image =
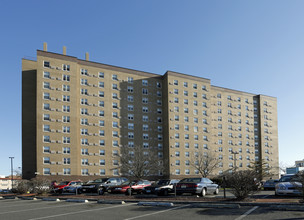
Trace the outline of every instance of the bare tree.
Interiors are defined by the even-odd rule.
[[[265,177],[269,177],[273,175],[272,172],[271,174],[272,169],[269,165],[268,162],[263,159],[257,161],[255,161],[250,164],[249,168],[255,172],[256,173],[259,180],[260,181],[264,179]]]
[[[130,147],[126,146],[121,147],[121,151],[119,156],[120,160],[120,173],[125,176],[130,176],[137,179],[141,179],[148,176],[155,176],[159,174],[159,172],[163,172],[164,168],[162,159],[158,157],[158,153],[157,150],[150,147],[145,149],[143,146],[135,145],[134,147]]]
[[[304,171],[299,171],[291,181],[291,184],[299,191],[301,196],[302,196],[302,200],[304,201]]]
[[[201,177],[208,177],[218,166],[220,162],[220,161],[216,155],[212,152],[206,152],[198,151],[200,152],[195,152],[191,159],[190,164],[193,167],[203,176]]]
[[[238,200],[242,200],[246,198],[251,194],[253,194],[259,191],[259,188],[257,184],[256,180],[258,177],[257,173],[253,170],[240,170],[242,171],[237,171],[232,173],[228,173],[225,175],[226,183],[229,188],[231,188],[231,193],[236,196],[237,201]]]

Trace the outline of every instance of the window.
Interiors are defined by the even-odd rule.
[[[162,92],[161,91],[157,91],[157,96],[160,97],[162,96]]]
[[[88,83],[87,79],[81,79],[81,85],[88,85]]]
[[[127,89],[128,93],[133,93],[133,86],[128,86]]]
[[[89,169],[81,169],[81,175],[85,175],[83,176],[89,175],[88,170]]]
[[[174,99],[174,103],[179,103],[179,99],[175,97]]]
[[[81,69],[80,72],[81,70],[81,75],[88,75],[88,73],[87,69]]]
[[[147,124],[143,124],[143,131],[148,131],[149,129],[149,125]],[[134,125],[133,124],[133,126],[134,126]]]
[[[104,96],[104,92],[103,91],[99,91],[99,97],[103,98]]]
[[[132,132],[128,132],[128,138],[130,139],[134,139],[134,133]]]
[[[178,85],[178,80],[174,80],[173,83],[174,85]]]
[[[48,61],[44,61],[43,64],[44,67],[49,68],[50,68],[50,62]]]
[[[134,114],[128,114],[128,120],[134,120]]]
[[[65,92],[69,92],[70,90],[70,86],[68,85],[62,85],[62,90]]]
[[[128,123],[128,129],[133,130],[134,130],[134,123]]]
[[[175,156],[178,157],[180,156],[180,152],[179,151],[175,151]]]
[[[50,132],[51,131],[50,126],[51,125],[43,125],[43,131],[46,132]]]
[[[148,113],[148,107],[144,106],[143,108],[142,106],[142,112],[144,113]]]
[[[48,146],[44,146],[43,149],[43,153],[50,153],[50,147]]]
[[[98,75],[99,78],[104,78],[104,73],[103,72],[99,72]]]
[[[134,106],[132,105],[128,105],[128,111],[133,111],[134,110]]]
[[[104,166],[105,164],[105,159],[101,159],[99,162],[100,167],[101,166]]]
[[[50,143],[51,142],[50,137],[51,136],[43,136],[43,142]]]
[[[99,116],[102,117],[104,116],[104,111],[100,110],[99,112]]]
[[[63,171],[63,175],[70,175],[71,173],[71,168],[64,168]]]
[[[188,83],[186,82],[184,82],[183,85],[184,87],[188,87]]]
[[[43,174],[46,175],[50,175],[50,168],[43,168]]]
[[[50,158],[48,157],[43,157],[43,163],[46,164],[50,164]]]
[[[100,88],[104,88],[104,82],[99,82],[99,86]]]
[[[88,90],[86,89],[81,89],[81,94],[84,95],[88,95]]]
[[[116,80],[117,82],[118,79],[116,74],[113,74],[112,76],[112,80]]]
[[[148,98],[142,98],[142,102],[143,104],[147,104],[148,102]]]
[[[148,80],[142,80],[142,85],[144,86],[148,86]]]
[[[85,138],[81,139],[81,145],[88,145],[88,139],[83,139]]]
[[[142,117],[143,122],[148,122],[149,120],[148,116],[144,115]]]
[[[63,82],[64,81],[68,81],[69,83],[70,79],[70,75],[67,75],[63,74],[62,77]]]
[[[70,102],[70,96],[64,95],[63,94],[62,99],[64,102]]]
[[[161,82],[156,82],[156,86],[157,88],[161,88],[162,86]]]
[[[70,154],[70,147],[64,147],[63,150],[63,154]]]
[[[44,70],[43,75],[43,77],[46,78],[50,79],[51,77],[50,76],[50,72],[45,72]]]
[[[71,163],[71,162],[70,158],[63,158],[63,164],[67,165]]]
[[[184,92],[184,96],[188,96],[188,91],[185,90]]]
[[[63,126],[62,129],[63,133],[70,133],[70,127],[68,126]]]
[[[180,164],[180,160],[176,160],[175,163],[176,166],[179,166]]]
[[[105,150],[99,150],[99,155],[101,156],[105,156]]]
[[[43,82],[43,88],[46,89],[52,89],[50,87],[50,83],[48,82]]]
[[[184,117],[184,122],[189,122],[189,117],[187,116]]]
[[[99,145],[101,146],[105,146],[105,141],[103,140],[99,140]]]
[[[144,95],[148,95],[148,89],[143,88],[142,91],[143,96]]]

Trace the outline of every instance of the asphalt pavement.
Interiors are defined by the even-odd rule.
[[[207,207],[198,207],[197,204],[173,204],[173,206],[155,206],[151,205],[145,206],[140,206],[136,203],[114,204],[100,204],[95,201],[83,202],[51,201],[33,200],[9,199],[2,199],[0,202],[0,219],[19,220],[57,219],[61,220],[90,219],[122,219],[126,220],[137,219],[143,219],[147,220],[152,219],[164,219],[168,220],[175,219],[189,219],[193,220],[200,219],[236,220],[247,219],[304,219],[304,211],[292,211],[277,209],[273,207],[264,207],[256,205],[251,206],[249,205],[232,208],[223,207],[219,208]]]

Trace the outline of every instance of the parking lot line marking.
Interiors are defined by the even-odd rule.
[[[249,210],[239,217],[234,220],[240,220],[244,218],[259,207],[260,206],[254,206],[253,208]]]
[[[4,212],[0,213],[0,215],[5,214],[6,214],[21,212],[31,211],[43,209],[54,208],[62,208],[71,206],[75,206],[79,205],[90,204],[88,203],[79,203],[75,204],[69,205],[52,206],[37,208],[27,209],[12,211]],[[58,202],[55,203],[58,204]]]
[[[76,211],[73,212],[60,214],[49,216],[40,217],[36,218],[28,219],[29,220],[34,220],[50,218],[60,217],[63,216],[76,214],[88,212],[97,211],[102,210],[115,208],[119,207],[123,207],[132,205],[136,205],[132,203],[124,205],[119,205],[108,207],[99,208],[95,209],[88,210]],[[84,204],[89,204],[87,203],[81,203]]]
[[[181,206],[168,209],[160,211],[159,211],[152,213],[147,214],[133,217],[125,219],[123,220],[130,220],[144,217],[157,214],[173,210],[185,207],[192,205],[190,204],[182,206]]]

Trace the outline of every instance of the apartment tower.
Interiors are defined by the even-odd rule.
[[[165,164],[165,170],[159,171],[157,178],[182,178],[188,176],[199,176],[198,172],[191,164],[194,155],[201,153],[213,155],[221,161],[211,175],[219,175],[235,166],[239,169],[246,169],[255,161],[264,160],[276,176],[279,172],[278,160],[277,100],[273,97],[238,91],[212,85],[209,79],[168,71],[163,75],[156,74],[89,61],[88,52],[84,60],[66,55],[66,47],[63,48],[63,54],[48,52],[46,43],[43,50],[37,50],[37,60],[22,59],[22,163],[23,177],[28,179],[37,176],[42,176],[52,179],[67,179],[80,178],[84,180],[97,178],[101,176],[119,176],[119,155],[121,146],[151,148],[157,152],[159,161]]]

